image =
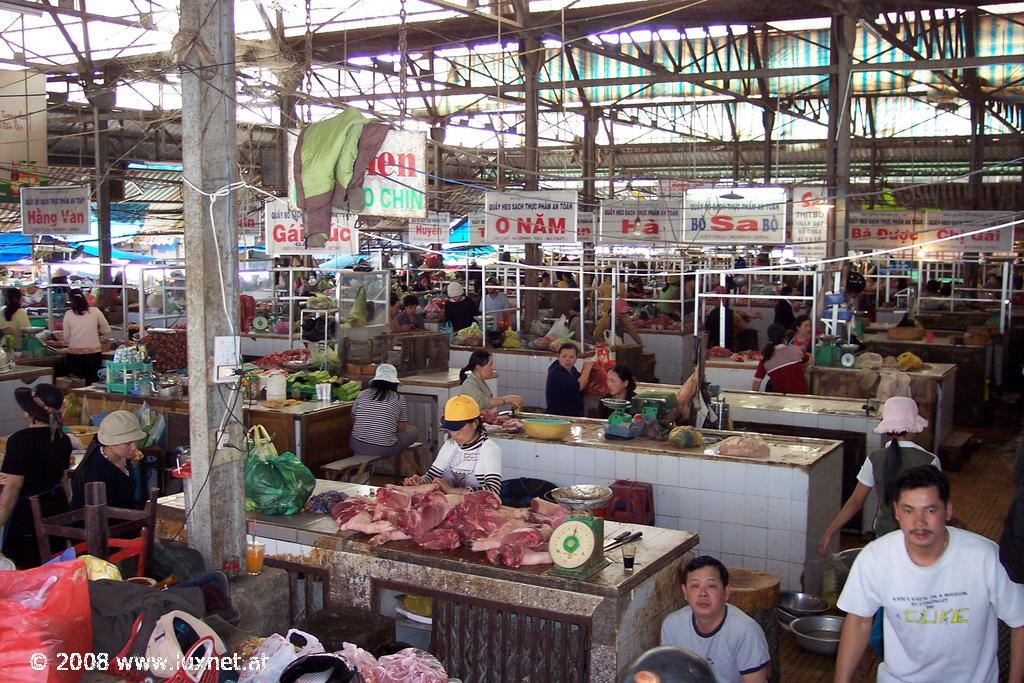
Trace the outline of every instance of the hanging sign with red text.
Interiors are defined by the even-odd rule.
[[[474,246],[481,246],[487,244],[486,237],[486,217],[484,212],[479,211],[470,212],[467,218],[468,222],[469,245]]]
[[[577,192],[571,191],[537,191],[487,192],[485,199],[485,235],[487,243],[497,245],[540,243],[571,243],[576,241]]]
[[[783,244],[786,240],[786,211],[787,197],[785,188],[763,187],[731,188],[695,188],[687,190],[684,197],[685,223],[684,239],[687,243],[702,244]]]
[[[451,221],[450,214],[446,212],[429,212],[426,218],[421,219],[415,218],[408,221],[408,239],[411,244],[424,244],[447,243],[449,239],[449,230]]]
[[[642,200],[624,199],[601,202],[599,230],[601,243],[608,246],[643,243],[675,244],[682,239],[683,209],[678,199],[662,200]]]
[[[21,187],[20,194],[22,233],[26,235],[89,235],[91,231],[90,194],[90,186],[26,186]]]
[[[291,254],[346,255],[354,255],[359,253],[357,232],[354,228],[358,216],[346,214],[332,214],[330,227],[329,240],[322,249],[310,250],[305,245],[306,235],[301,212],[289,209],[286,199],[278,199],[265,204],[265,234],[266,252],[268,256]]]
[[[596,234],[594,222],[595,216],[593,212],[587,211],[577,211],[577,242],[594,242]]]
[[[851,251],[869,251],[902,247],[913,248],[925,240],[925,236],[918,234],[919,215],[914,211],[853,211],[849,213],[848,246]]]
[[[963,237],[964,234],[988,227],[1014,222],[1013,212],[983,211],[925,211],[925,241],[961,235],[960,239],[952,239],[941,243],[924,245],[925,251],[931,253],[956,253],[961,254],[967,252],[994,253],[1013,253],[1014,226],[1010,225],[1000,229]]]
[[[820,261],[826,258],[828,233],[828,215],[831,205],[828,201],[828,190],[823,186],[794,187],[792,198],[792,231],[791,242],[796,258],[801,261],[808,262]]]

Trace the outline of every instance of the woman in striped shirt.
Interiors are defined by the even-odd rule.
[[[445,494],[486,489],[500,496],[501,484],[501,451],[497,444],[488,437],[484,429],[477,402],[469,396],[460,395],[452,398],[446,403],[441,427],[448,431],[449,437],[442,446],[435,460],[425,475],[414,475],[404,480],[406,485],[413,486],[431,482],[437,478]]]
[[[352,408],[354,422],[350,438],[350,447],[355,455],[368,455],[380,457],[396,456],[417,440],[418,432],[416,425],[409,425],[406,400],[398,394],[399,381],[396,368],[389,364],[380,364],[368,389],[360,392]]]

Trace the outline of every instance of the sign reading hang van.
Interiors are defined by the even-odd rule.
[[[269,202],[265,206],[265,236],[266,252],[268,256],[293,254],[342,255],[354,255],[359,253],[358,242],[358,233],[354,226],[358,217],[353,215],[334,213],[331,217],[329,240],[322,249],[312,250],[305,247],[306,236],[302,212],[290,209],[287,200],[280,198]]]
[[[485,236],[488,243],[498,245],[537,243],[571,243],[576,241],[576,215],[578,199],[576,191],[528,191],[487,192],[485,198]]]
[[[786,240],[786,212],[787,196],[785,188],[765,187],[731,188],[695,188],[687,190],[683,199],[685,215],[684,239],[687,243],[704,244],[783,244]]]
[[[22,233],[26,235],[89,235],[91,231],[90,187],[86,185],[80,186],[33,186],[25,185],[20,190]]]
[[[969,252],[992,253],[1013,253],[1014,226],[1010,225],[1000,229],[972,235],[965,237],[963,235],[980,229],[1012,222],[1014,218],[1013,212],[983,211],[925,211],[925,241],[956,236],[961,237],[936,244],[930,244],[923,247],[926,252],[962,253]]]
[[[609,246],[640,243],[678,243],[682,236],[683,210],[677,199],[663,200],[642,200],[622,199],[602,202],[600,210],[600,240],[602,244]]]
[[[420,244],[448,243],[449,238],[449,232],[451,221],[450,213],[445,212],[429,212],[425,219],[410,219],[408,225],[408,238],[411,244]]]

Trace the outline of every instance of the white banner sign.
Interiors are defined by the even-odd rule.
[[[262,203],[254,199],[250,201],[240,201],[237,206],[238,212],[237,230],[239,235],[260,235],[263,231],[263,221],[265,213],[261,204]]]
[[[23,186],[20,191],[22,233],[26,235],[89,235],[91,231],[90,218],[90,186]]]
[[[366,172],[363,191],[365,207],[361,214],[373,216],[414,217],[421,218],[426,216],[426,137],[424,133],[392,130],[387,135],[379,153],[371,162]]]
[[[577,192],[570,191],[541,191],[487,192],[485,199],[486,242],[490,244],[499,245],[537,243],[571,243],[576,241]]]
[[[627,200],[602,201],[600,212],[600,241],[607,246],[635,243],[678,243],[682,236],[683,214],[682,206],[678,200]]]
[[[361,215],[418,218],[426,217],[426,138],[424,133],[393,130],[388,132],[379,152],[366,169],[353,169],[365,174],[363,188],[364,209]],[[288,131],[288,159],[289,199],[295,208],[294,158],[298,137],[298,131]]]
[[[1010,212],[980,211],[925,211],[925,241],[961,235],[987,227],[1008,223],[1014,221],[1014,214]],[[1000,229],[935,244],[927,245],[923,248],[928,252],[964,253],[969,252],[994,253],[1013,253],[1014,225]]]
[[[17,167],[32,173],[32,165],[44,167],[47,163],[47,86],[45,74],[22,70],[0,71],[0,178],[5,180],[12,176],[11,169]],[[11,194],[16,195],[21,182],[15,181]]]
[[[684,240],[688,243],[703,244],[783,244],[786,240],[786,192],[784,188],[756,188],[745,187],[736,189],[712,188],[689,189],[684,196],[685,222]]]
[[[485,213],[481,211],[471,212],[468,217],[468,228],[469,240],[468,244],[474,246],[481,246],[487,244],[486,237],[486,218]]]
[[[447,243],[449,239],[449,231],[451,220],[450,214],[446,212],[429,212],[425,219],[410,219],[408,226],[408,240],[414,244],[424,244]]]
[[[692,183],[688,181],[679,179],[659,179],[658,182],[660,196],[665,197],[682,197],[691,188]]]
[[[918,217],[915,211],[850,211],[849,216],[849,250],[867,251],[900,247],[912,248],[924,240],[917,230]]]
[[[593,212],[585,211],[577,211],[577,241],[582,242],[594,242],[596,234],[594,222],[595,217]]]
[[[266,230],[265,239],[267,256],[274,256],[288,254],[313,254],[333,256],[359,254],[358,235],[354,227],[357,217],[346,214],[332,214],[330,227],[329,240],[323,249],[309,250],[305,245],[306,235],[301,212],[291,210],[285,198],[267,203],[265,207],[265,222]]]
[[[818,261],[826,258],[828,227],[828,212],[829,208],[827,188],[820,186],[794,187],[792,198],[792,233],[791,240],[796,258],[802,261]]]

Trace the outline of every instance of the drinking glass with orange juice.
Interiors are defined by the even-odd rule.
[[[263,543],[255,542],[251,542],[247,545],[246,552],[246,559],[247,571],[249,575],[257,575],[261,574],[263,567],[265,551],[265,547]]]

